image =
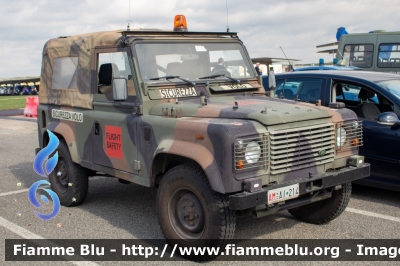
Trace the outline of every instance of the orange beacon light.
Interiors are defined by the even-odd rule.
[[[186,19],[184,15],[176,15],[174,19],[174,31],[188,31],[187,26],[187,24]]]

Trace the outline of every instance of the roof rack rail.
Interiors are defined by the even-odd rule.
[[[197,35],[219,36],[236,37],[238,33],[234,32],[197,32],[185,31],[185,32],[162,30],[156,29],[158,30],[138,30],[122,31],[121,34],[127,36],[142,35],[140,36],[147,35]]]

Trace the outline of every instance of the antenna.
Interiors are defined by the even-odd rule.
[[[229,16],[228,13],[228,2],[227,4],[228,0],[226,0],[226,5],[227,19],[227,27],[226,25],[227,29],[227,32],[229,32],[229,28],[228,17]]]
[[[343,56],[339,49],[338,48],[336,49],[337,51],[341,56],[343,59]]]
[[[130,4],[131,0],[128,0],[128,20],[126,22],[128,23],[127,27],[127,31],[130,31],[130,26],[129,22],[133,22],[130,20]]]
[[[289,60],[281,47],[282,46],[279,46],[285,56],[285,57],[289,63],[289,64],[291,68],[292,71],[294,69],[290,61]]]
[[[347,62],[347,61],[343,56],[339,49],[336,49],[337,51],[340,55],[342,59],[337,62],[337,65],[342,66],[348,66],[349,62]]]

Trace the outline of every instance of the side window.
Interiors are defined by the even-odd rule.
[[[369,90],[355,84],[343,83],[335,83],[336,95],[336,101],[341,102],[345,102],[351,106],[355,106],[362,102],[372,102],[378,104],[379,104],[379,100],[377,94]],[[364,90],[370,91],[367,98],[361,99],[364,97],[359,95],[361,90],[366,91]],[[361,95],[365,95],[362,91]]]
[[[54,61],[53,75],[52,82],[52,89],[77,89],[77,75],[78,57],[64,57],[62,58],[56,58]]]
[[[363,68],[368,68],[372,67],[373,61],[374,44],[349,44],[344,46],[344,49],[343,56],[349,63],[349,65],[358,67]]]
[[[387,98],[378,92],[376,92],[372,89],[358,84],[353,84],[338,82],[336,82],[333,87],[336,92],[336,98],[338,102],[344,102],[346,107],[351,109],[356,113],[358,117],[364,118],[372,120],[376,120],[378,115],[383,112],[394,112],[395,110],[393,103]],[[384,84],[378,84],[382,87],[384,87]]]
[[[128,90],[128,95],[136,95],[136,93],[133,82],[132,77],[132,71],[129,63],[128,56],[127,52],[112,52],[108,53],[99,53],[98,56],[97,72],[98,76],[98,83],[99,93],[106,94],[112,93],[112,78],[124,78],[127,80]]]
[[[377,65],[378,67],[387,68],[400,68],[400,43],[387,43],[385,44],[380,44],[379,47],[378,60]]]
[[[277,83],[277,86],[275,94],[277,98],[282,96],[286,99],[299,99],[300,101],[316,103],[321,97],[321,92],[323,83],[323,79],[311,78],[296,78],[294,79],[286,79],[284,84]]]
[[[283,87],[285,83],[285,79],[281,79],[279,80],[280,79],[276,80],[276,85],[275,92],[280,91],[284,90],[283,89]]]

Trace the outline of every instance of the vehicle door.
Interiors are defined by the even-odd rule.
[[[91,139],[92,139],[92,162],[107,169],[116,169],[120,172],[137,174],[139,168],[136,161],[138,156],[136,141],[136,127],[138,116],[136,113],[136,106],[139,102],[136,91],[138,85],[134,83],[131,58],[129,49],[114,48],[112,49],[95,49],[95,59],[93,63],[92,68],[96,74],[92,76],[93,91],[95,91],[93,101],[93,110],[91,120],[93,127]],[[127,82],[128,94],[128,98],[124,101],[115,101],[113,97],[112,85],[115,78],[123,79]]]
[[[338,80],[333,80],[331,91],[335,90],[337,102],[344,102],[346,107],[355,111],[363,126],[363,142],[360,148],[360,155],[364,155],[367,162],[371,163],[371,176],[398,179],[397,175],[400,165],[400,153],[398,152],[400,148],[400,129],[387,125],[382,125],[377,122],[377,114],[384,112],[394,112],[397,108],[394,103],[375,88],[361,83]],[[366,113],[360,111],[361,104],[375,105],[374,110],[371,110]],[[358,97],[364,98],[360,94],[360,90],[368,91],[368,98],[362,100]],[[338,90],[339,83],[342,89]]]

